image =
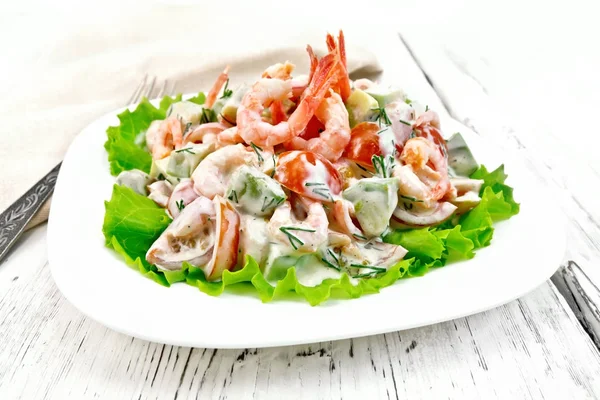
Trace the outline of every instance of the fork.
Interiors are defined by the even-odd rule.
[[[0,215],[0,263],[4,258],[10,249],[18,240],[26,230],[30,222],[50,197],[53,192],[55,185],[62,163],[61,161],[48,173],[3,212]],[[127,105],[133,104],[139,102],[143,96],[151,98],[157,80],[156,76],[149,79],[148,75],[145,75],[130,97],[126,104]],[[171,84],[171,91],[167,90],[168,81],[166,79],[161,89],[159,89],[155,97],[162,97],[164,94],[174,92],[175,83]]]

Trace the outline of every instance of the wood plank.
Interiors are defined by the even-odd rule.
[[[588,121],[574,119],[567,129],[577,133],[579,146],[573,147],[573,141],[565,141],[565,127],[560,124],[548,124],[548,121],[556,121],[556,109],[538,105],[538,100],[545,104],[544,96],[529,94],[529,99],[521,100],[530,102],[532,111],[524,116],[510,104],[510,98],[523,97],[518,91],[521,84],[527,84],[514,75],[504,76],[489,62],[484,70],[478,62],[480,55],[464,46],[453,46],[453,42],[445,42],[444,46],[428,37],[423,37],[416,29],[402,31],[402,35],[412,49],[418,63],[431,79],[433,84],[454,117],[497,146],[500,151],[515,153],[522,157],[539,182],[549,191],[550,198],[543,201],[556,201],[565,216],[568,244],[564,260],[577,265],[590,283],[585,287],[592,291],[583,295],[597,299],[599,294],[596,288],[600,285],[600,272],[596,267],[600,259],[600,217],[596,199],[594,183],[600,179],[600,166],[593,143],[596,139],[594,132],[587,128]],[[561,268],[552,278],[567,298],[580,297],[581,287],[575,288],[574,278],[566,278],[572,284],[564,284],[565,277],[573,274]],[[514,87],[513,91],[498,97],[492,96],[486,85],[490,80],[486,76],[492,75]],[[583,313],[574,308],[583,325],[592,329],[591,337],[598,338],[598,322],[593,312]],[[542,69],[545,59],[529,61]],[[568,98],[568,93],[554,93],[555,98]]]
[[[300,398],[420,398],[424,396],[435,398],[592,398],[600,396],[600,357],[568,306],[551,284],[546,283],[530,294],[505,306],[469,317],[417,329],[357,339],[278,348],[226,350],[194,349],[151,343],[114,332],[81,315],[57,291],[46,264],[30,262],[32,255],[26,249],[36,240],[45,245],[45,227],[39,227],[10,258],[22,269],[18,279],[0,269],[0,335],[4,340],[0,352],[0,392],[3,398],[85,399],[89,398],[178,399],[197,398],[261,399]]]

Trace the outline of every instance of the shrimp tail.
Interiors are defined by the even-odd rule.
[[[227,65],[222,73],[218,77],[208,94],[205,103],[205,108],[212,108],[217,98],[217,96],[223,86],[228,79],[228,73],[231,66]]]

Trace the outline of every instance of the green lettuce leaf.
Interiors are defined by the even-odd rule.
[[[151,200],[126,187],[114,185],[111,200],[104,203],[106,211],[103,228],[107,246],[123,256],[127,264],[138,270],[145,276],[165,286],[180,282],[185,282],[205,293],[214,296],[220,295],[226,287],[241,284],[249,284],[253,286],[260,299],[264,302],[288,296],[292,292],[303,297],[312,305],[317,305],[330,298],[355,298],[370,293],[376,293],[382,288],[390,285],[400,278],[423,275],[432,264],[413,259],[403,260],[392,267],[385,273],[375,278],[360,281],[355,286],[346,274],[337,279],[328,279],[314,287],[305,286],[298,282],[294,266],[288,269],[284,277],[273,286],[265,278],[257,263],[252,257],[248,257],[243,268],[236,272],[225,271],[220,282],[209,282],[200,268],[187,264],[179,271],[167,271],[159,270],[145,260],[145,254],[152,244],[171,222],[166,212]]]
[[[512,189],[503,183],[506,177],[501,167],[490,173],[482,166],[473,176],[485,180],[479,205],[461,217],[457,223],[446,223],[438,227],[390,232],[383,237],[386,242],[401,245],[408,250],[407,257],[377,277],[354,282],[345,274],[338,279],[327,279],[315,287],[304,286],[297,280],[296,272],[297,264],[277,272],[277,282],[272,284],[265,278],[257,262],[249,256],[243,268],[235,272],[225,271],[220,282],[208,282],[201,268],[186,264],[179,271],[163,271],[145,261],[145,254],[151,245],[171,222],[169,216],[151,200],[134,192],[128,188],[115,185],[111,200],[104,203],[106,209],[103,232],[108,246],[124,257],[126,263],[136,269],[145,276],[165,286],[180,282],[190,285],[211,296],[218,296],[226,290],[242,293],[254,293],[264,302],[295,296],[300,296],[313,306],[320,304],[329,299],[348,299],[375,293],[400,279],[422,276],[432,268],[442,267],[448,263],[474,257],[474,250],[489,245],[494,233],[493,222],[518,214],[519,206],[514,200]],[[128,165],[124,160],[120,160],[118,166]],[[165,100],[165,110],[169,106]]]

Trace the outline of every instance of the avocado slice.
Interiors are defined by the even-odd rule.
[[[242,166],[233,174],[226,193],[226,198],[234,204],[247,212],[257,216],[264,216],[272,214],[275,208],[285,201],[287,197],[280,184],[270,177],[256,169],[246,166]]]
[[[346,106],[349,116],[350,127],[352,128],[360,122],[369,121],[375,121],[378,115],[376,110],[379,106],[377,100],[376,100],[365,92],[356,88],[346,101]]]
[[[236,88],[228,98],[224,99],[219,99],[215,104],[214,109],[216,113],[221,115],[225,120],[232,124],[236,123],[237,114],[237,110],[240,105],[243,98],[246,93],[250,90],[250,86],[246,84],[242,84]]]
[[[405,101],[407,97],[405,93],[402,89],[398,88],[388,87],[384,88],[380,86],[376,85],[364,91],[378,102],[378,107],[384,107],[388,104],[398,100]]]
[[[457,132],[454,134],[446,141],[448,149],[448,162],[452,176],[461,176],[468,177],[478,169],[479,165],[476,160],[461,134]]]
[[[387,228],[391,217],[398,203],[398,183],[396,179],[390,178],[374,178],[361,179],[343,192],[343,197],[353,203],[357,219],[363,231],[367,236],[372,237],[381,235]]]
[[[190,126],[199,124],[201,119],[204,107],[195,103],[188,101],[181,101],[172,104],[167,112],[167,117],[176,116],[182,123],[185,126],[189,124]]]
[[[169,182],[175,185],[183,178],[189,178],[201,161],[214,150],[214,144],[188,144],[184,148],[174,151],[168,156],[159,160],[153,160],[150,175],[155,178],[162,174]]]
[[[142,171],[137,169],[123,171],[117,176],[116,181],[117,185],[128,187],[140,195],[147,196],[148,194],[147,186],[151,184],[154,180],[151,176]]]

